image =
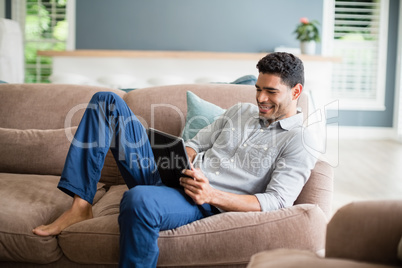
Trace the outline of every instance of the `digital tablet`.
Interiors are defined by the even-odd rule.
[[[158,171],[161,177],[162,182],[167,186],[177,188],[181,188],[180,181],[179,182],[180,177],[186,176],[182,172],[183,169],[191,169],[190,164],[185,147],[183,139],[155,129],[149,128],[147,132],[148,136],[154,156],[157,165]]]

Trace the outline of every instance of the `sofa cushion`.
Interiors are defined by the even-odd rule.
[[[86,221],[75,224],[65,229],[59,236],[59,244],[62,249],[64,254],[71,260],[78,263],[94,264],[104,264],[117,263],[119,255],[119,231],[118,218],[120,201],[124,192],[128,190],[127,185],[112,186],[107,192],[93,207],[93,212],[94,218]],[[85,248],[85,254],[82,254],[82,248]],[[92,246],[97,244],[97,247]]]
[[[107,192],[93,207],[93,212],[94,218],[106,216],[119,214],[120,202],[124,193],[129,188],[125,185],[117,185],[115,186],[111,186],[111,187]]]
[[[325,237],[326,219],[322,211],[315,205],[300,205],[272,212],[224,213],[200,220],[173,230],[161,231],[158,243],[160,250],[158,266],[203,265],[218,265],[222,263],[246,264],[252,254],[263,250],[284,247],[304,249],[315,251],[324,248]],[[59,237],[59,243],[65,255],[73,261],[83,264],[87,263],[108,264],[118,262],[118,256],[119,230],[117,221],[118,217],[120,200],[127,187],[123,185],[112,187],[94,207],[94,219],[72,225],[64,230]],[[82,248],[86,248],[86,254],[82,255]],[[172,252],[180,252],[180,254],[169,254]],[[98,247],[92,247],[94,243]]]
[[[45,130],[31,129],[24,130],[14,129],[0,128],[0,172],[21,173],[55,175],[61,175],[64,165],[67,153],[70,146],[70,140],[76,131],[77,127],[72,127],[64,129]]]
[[[24,130],[0,128],[0,172],[36,174],[53,175],[61,175],[71,140],[76,131],[77,127],[71,127],[71,128],[51,130],[42,130],[34,129]],[[108,186],[116,184],[122,184],[124,181],[120,173],[110,150],[106,157],[104,166],[102,170],[100,182],[104,183]]]
[[[183,130],[182,136],[185,141],[194,137],[201,129],[210,124],[218,117],[226,111],[218,106],[202,99],[195,94],[190,91],[187,91],[187,109],[186,122],[185,126]]]
[[[15,174],[0,173],[0,204],[2,204],[0,211],[0,261],[19,261],[37,263],[49,263],[57,260],[62,256],[62,252],[58,245],[57,237],[40,237],[32,233],[33,228],[43,224],[48,224],[52,222],[66,210],[71,206],[72,198],[64,194],[56,187],[59,180],[59,176],[41,175]],[[95,202],[105,193],[102,189],[96,195]],[[100,183],[98,187],[100,190],[102,186]]]
[[[117,165],[111,150],[109,150],[105,158],[104,164],[102,169],[101,174],[100,182],[105,184],[107,188],[108,188],[113,185],[118,184],[125,184],[125,182],[123,178]]]

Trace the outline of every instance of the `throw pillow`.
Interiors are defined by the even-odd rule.
[[[218,117],[226,111],[218,106],[202,99],[193,93],[187,90],[187,110],[186,123],[184,129],[182,133],[182,137],[185,141],[190,139],[194,137],[200,130],[213,122]]]
[[[235,84],[250,85],[255,85],[257,78],[253,75],[246,75],[239,78],[232,82],[231,83],[231,84]]]
[[[64,129],[58,129],[44,130],[32,129],[22,130],[16,129],[0,128],[0,172],[35,174],[60,175],[64,166],[66,156],[70,146],[70,142],[66,133],[70,135],[74,135],[76,131],[77,127],[71,127]]]
[[[119,89],[126,92],[127,93],[132,91],[136,89],[137,88],[121,88],[123,89]]]

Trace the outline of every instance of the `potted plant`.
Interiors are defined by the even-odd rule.
[[[302,55],[303,54],[315,54],[316,43],[320,41],[320,37],[318,29],[319,22],[315,20],[309,21],[308,18],[304,17],[300,19],[300,23],[297,26],[294,32],[296,35],[296,39],[300,41],[300,46]]]

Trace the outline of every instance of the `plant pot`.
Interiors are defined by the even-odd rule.
[[[300,42],[300,47],[302,55],[303,54],[314,55],[316,51],[316,42],[314,41],[302,41],[304,42]]]

